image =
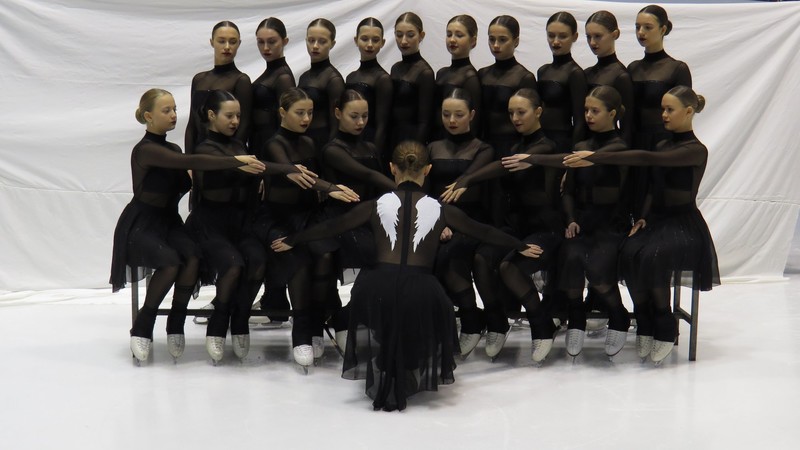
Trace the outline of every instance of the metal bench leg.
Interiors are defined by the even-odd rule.
[[[673,312],[676,323],[676,333],[674,345],[676,346],[679,344],[680,328],[680,317],[678,314],[681,308],[681,274],[679,271],[675,276],[673,282]]]
[[[689,358],[690,361],[696,361],[697,340],[698,332],[699,295],[699,289],[695,288],[692,291],[691,307],[690,328]]]
[[[136,318],[138,314],[139,304],[139,296],[138,281],[135,280],[135,271],[138,270],[136,267],[128,267],[131,271],[132,277],[134,280],[131,284],[131,308],[132,326],[134,325]]]

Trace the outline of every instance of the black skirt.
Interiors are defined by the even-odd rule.
[[[351,292],[349,331],[342,376],[347,379],[366,379],[366,393],[373,401],[374,408],[388,411],[405,409],[408,397],[422,390],[437,391],[439,384],[453,384],[455,364],[454,353],[458,348],[454,313],[452,303],[437,280],[427,268],[386,264],[379,264],[374,269],[360,271]]]

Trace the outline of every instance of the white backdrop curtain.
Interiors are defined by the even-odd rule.
[[[503,13],[518,17],[523,27],[517,59],[533,71],[551,59],[545,40],[545,20],[557,10],[571,11],[579,21],[582,34],[572,53],[583,68],[595,63],[583,37],[583,21],[594,11],[607,8],[618,16],[622,33],[617,45],[619,58],[626,64],[643,56],[633,31],[634,17],[643,4],[578,1],[387,1],[141,0],[134,2],[118,0],[3,0],[0,9],[0,291],[107,286],[113,229],[119,214],[131,197],[130,150],[145,131],[132,117],[140,95],[151,86],[172,90],[179,107],[179,126],[167,137],[181,146],[189,103],[189,84],[193,74],[213,67],[209,30],[223,18],[238,23],[244,39],[235,63],[254,80],[266,67],[256,49],[254,31],[260,20],[272,15],[283,19],[289,30],[288,61],[297,77],[310,66],[303,42],[306,24],[318,16],[334,21],[339,33],[330,59],[344,75],[358,67],[358,55],[352,40],[357,22],[370,15],[384,21],[388,42],[378,58],[387,71],[400,57],[391,35],[395,17],[408,9],[422,15],[427,33],[421,51],[436,70],[450,63],[443,41],[446,21],[455,14],[472,14],[482,30],[471,60],[477,68],[492,63],[484,32],[491,18]],[[707,108],[695,121],[696,134],[710,148],[710,159],[700,192],[701,207],[716,241],[722,274],[729,279],[772,279],[781,277],[792,239],[800,198],[797,109],[800,92],[800,3],[666,4],[674,29],[664,42],[667,52],[690,65],[696,90],[707,97]]]

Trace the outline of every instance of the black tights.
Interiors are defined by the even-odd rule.
[[[469,334],[480,334],[485,326],[483,316],[483,312],[477,307],[475,292],[473,288],[472,275],[472,267],[464,261],[458,260],[452,260],[448,262],[447,269],[439,276],[454,305],[458,307],[461,320],[461,332]]]
[[[212,302],[214,305],[214,309],[209,319],[206,336],[224,337],[227,334],[231,311],[231,300],[235,295],[240,275],[242,270],[242,266],[233,266],[227,270],[224,274],[218,277],[216,283],[216,299]]]
[[[677,323],[671,311],[669,286],[665,287],[645,290],[637,290],[629,287],[629,291],[634,303],[634,315],[637,321],[637,335],[644,336],[652,336],[657,340],[667,342],[674,342],[677,334]]]
[[[549,295],[540,300],[539,294],[531,277],[527,275],[514,263],[510,261],[503,261],[500,265],[500,273],[506,286],[514,297],[518,299],[520,303],[525,309],[531,328],[532,339],[551,339],[556,330],[552,320],[552,315],[554,303],[554,297]]]
[[[620,331],[627,331],[630,325],[629,315],[622,302],[621,296],[617,285],[595,285],[590,288],[594,290],[596,296],[603,304],[609,315],[609,329]],[[575,329],[586,330],[586,317],[587,305],[584,305],[582,297],[583,293],[583,289],[570,289],[566,291],[569,306],[568,319],[568,328]]]
[[[490,256],[484,255],[479,251],[474,254],[472,269],[476,287],[484,306],[486,328],[488,332],[503,333],[507,333],[509,328],[505,307],[502,302],[502,296],[500,292],[502,288],[502,284],[500,283],[498,271],[494,269],[490,261]]]
[[[149,281],[143,307],[139,311],[131,331],[131,335],[152,339],[154,326],[159,307],[171,287],[175,285],[172,308],[170,313],[171,321],[168,317],[167,334],[182,333],[188,303],[195,284],[197,280],[199,263],[198,258],[189,258],[183,266],[168,266],[156,269]]]
[[[249,270],[247,276],[239,283],[238,290],[231,308],[231,318],[230,323],[232,335],[236,335],[249,334],[249,322],[251,306],[260,289],[263,280],[265,276],[265,264],[262,263],[256,267]]]

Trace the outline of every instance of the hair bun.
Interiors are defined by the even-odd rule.
[[[140,108],[137,108],[135,112],[135,117],[137,121],[141,124],[145,124],[147,122],[146,121],[143,116],[143,113]]]
[[[667,20],[665,36],[669,34],[671,31],[673,27],[673,25],[671,21],[669,20]]]
[[[696,108],[695,109],[695,113],[699,113],[704,109],[706,102],[705,98],[701,95],[697,95],[698,103]]]

